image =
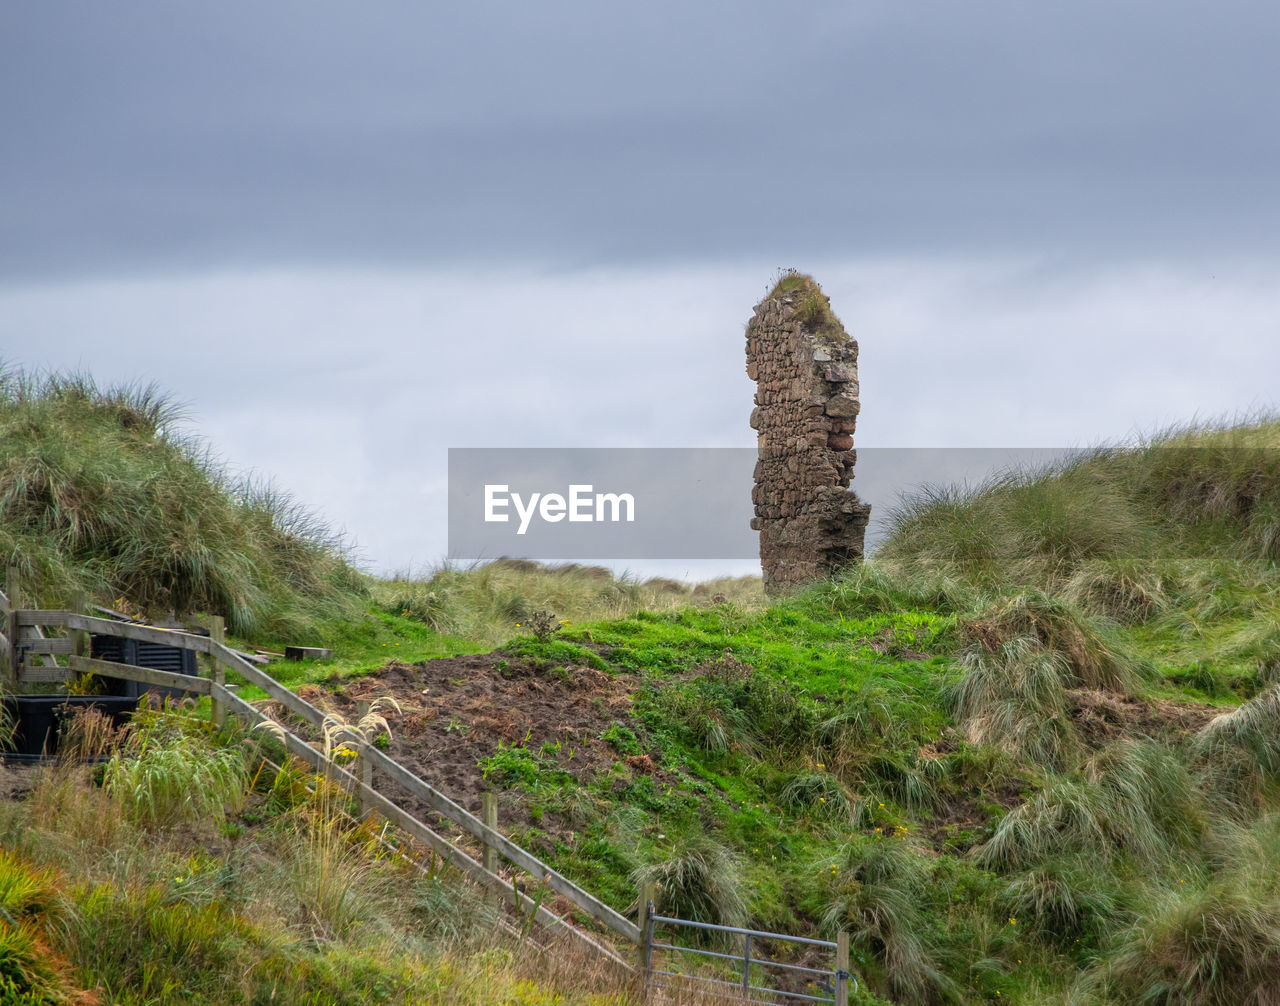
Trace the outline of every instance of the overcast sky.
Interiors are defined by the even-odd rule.
[[[236,468],[264,473],[347,529],[372,569],[422,568],[444,555],[445,451],[449,446],[752,446],[742,327],[780,266],[816,275],[863,352],[859,446],[1071,446],[1121,438],[1180,420],[1274,407],[1280,397],[1280,126],[1280,6],[1258,2],[824,2],[544,3],[66,2],[0,5],[0,358],[28,368],[86,369],[102,381],[155,380],[188,406],[193,424]]]

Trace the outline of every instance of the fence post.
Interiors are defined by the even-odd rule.
[[[89,656],[89,634],[83,630],[72,630],[71,634],[73,653],[78,656]],[[84,590],[77,590],[73,595],[71,607],[74,614],[83,615],[87,609],[87,599]]]
[[[641,933],[641,948],[642,1002],[648,1003],[650,996],[650,988],[652,968],[654,923],[653,919],[656,894],[656,886],[654,882],[647,882],[642,886],[637,917],[637,924]]]
[[[359,781],[369,789],[373,789],[373,762],[368,753],[369,746],[361,736],[359,744],[358,773]],[[357,700],[357,723],[363,721],[370,711],[371,703],[367,700]],[[368,817],[372,809],[362,790],[358,795],[362,818]]]
[[[837,972],[835,1006],[848,1006],[850,977],[849,972],[849,933],[843,929],[837,934],[836,968]]]
[[[225,688],[225,668],[222,662],[217,656],[210,654],[207,660],[211,682]],[[211,615],[208,620],[208,628],[211,640],[219,644],[225,644],[225,622],[223,616]],[[214,724],[220,729],[225,724],[226,708],[215,692],[211,695],[211,717]]]
[[[497,794],[491,791],[481,792],[481,819],[483,824],[490,828],[497,829],[498,815]],[[482,843],[481,862],[484,869],[491,874],[497,874],[499,865],[499,858],[497,850],[487,843]],[[495,893],[487,897],[491,903],[501,907],[501,901]]]
[[[496,830],[498,825],[498,805],[496,793],[489,791],[481,793],[482,821],[485,826]],[[497,850],[488,843],[484,843],[482,854],[482,865],[488,872],[496,874],[498,870],[498,863],[499,859]]]
[[[15,690],[19,680],[22,653],[19,643],[19,630],[16,611],[24,606],[24,600],[22,595],[20,575],[18,568],[10,565],[7,570],[6,593],[9,599],[10,611],[7,621],[6,631],[10,648],[8,665],[5,669],[6,680],[10,690]]]

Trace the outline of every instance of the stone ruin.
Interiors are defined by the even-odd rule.
[[[858,346],[831,311],[829,300],[811,277],[789,271],[757,307],[746,329],[747,373],[758,384],[750,424],[758,433],[758,458],[755,468],[753,529],[760,532],[760,556],[766,593],[775,595],[820,579],[862,558],[870,510],[849,487],[856,459],[852,438],[860,408],[857,364]]]

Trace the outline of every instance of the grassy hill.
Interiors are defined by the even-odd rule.
[[[621,910],[645,880],[659,881],[661,907],[676,913],[808,934],[850,930],[864,1002],[1269,1003],[1280,986],[1280,569],[1280,424],[1264,419],[1239,426],[1175,432],[1136,449],[1095,451],[1056,471],[1008,474],[970,492],[934,489],[905,504],[875,560],[771,606],[746,582],[691,588],[511,562],[383,582],[353,572],[333,544],[294,529],[292,556],[308,553],[328,572],[308,581],[282,571],[264,531],[238,633],[259,642],[301,628],[326,635],[337,659],[289,667],[289,681],[312,700],[349,715],[358,699],[395,695],[389,750],[474,809],[481,786],[499,790],[503,828]],[[350,877],[320,897],[297,878],[317,875],[317,805],[261,766],[260,738],[186,736],[170,724],[117,756],[105,789],[53,776],[4,808],[5,889],[54,892],[3,903],[7,960],[23,960],[20,942],[49,949],[48,988],[95,989],[102,1001],[178,1001],[162,984],[177,970],[199,976],[202,1002],[244,1001],[297,971],[339,1001],[406,995],[429,1001],[625,1001],[625,994],[563,974],[534,978],[486,922],[460,888],[410,887],[348,827],[334,829]],[[13,472],[74,471],[74,451],[49,432],[20,452],[6,435],[3,479],[0,536],[39,546],[29,568],[51,595],[86,582],[114,594],[130,582],[104,555],[143,554],[76,531],[96,508],[64,493],[13,489]],[[112,417],[111,396],[80,386],[10,386],[6,431],[86,415]],[[219,813],[205,809],[202,828],[139,816],[137,790],[163,772],[207,780]],[[133,603],[216,607],[235,592],[167,574],[193,566],[160,563]],[[129,452],[142,479],[152,452],[194,466],[191,447],[114,419],[109,450]],[[195,912],[236,948],[181,942]],[[205,470],[239,520],[253,502]],[[235,562],[207,531],[207,569]],[[465,956],[482,945],[492,951],[468,972]],[[127,911],[130,929],[97,924]],[[486,1000],[476,982],[507,991]]]

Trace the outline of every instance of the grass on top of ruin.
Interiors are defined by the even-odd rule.
[[[850,338],[839,320],[833,312],[828,299],[817,282],[811,275],[792,269],[780,270],[778,278],[766,295],[765,300],[795,292],[805,291],[795,308],[795,315],[808,329],[821,338],[845,342]]]

